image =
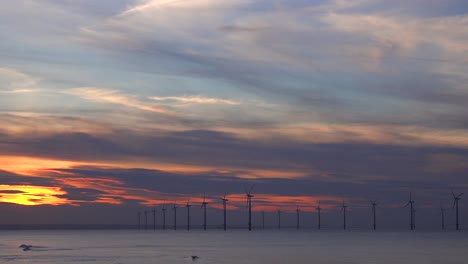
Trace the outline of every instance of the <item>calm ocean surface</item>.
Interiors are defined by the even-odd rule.
[[[110,263],[114,264],[179,263],[193,263],[191,256],[195,255],[200,257],[195,263],[214,263],[218,264],[257,263],[320,264],[395,263],[409,263],[413,264],[440,263],[447,264],[468,263],[468,232],[360,232],[320,231],[273,230],[248,232],[243,230],[223,231],[158,231],[76,231],[0,231],[0,263],[42,263],[46,264],[65,263]],[[24,251],[18,246],[22,244],[29,244],[33,246],[32,250]]]

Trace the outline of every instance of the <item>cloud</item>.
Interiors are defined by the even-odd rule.
[[[135,96],[131,96],[123,94],[115,90],[103,88],[89,87],[82,87],[80,88],[76,88],[70,89],[64,93],[67,93],[73,95],[78,96],[84,99],[102,103],[109,103],[121,105],[128,107],[160,114],[169,115],[176,115],[175,113],[169,110],[165,109],[153,104],[140,100]]]
[[[216,4],[204,9],[195,3],[148,1],[131,10],[131,14],[113,17],[100,24],[85,28],[81,37],[94,46],[123,52],[137,56],[146,65],[171,73],[182,74],[200,78],[218,79],[232,83],[239,89],[252,95],[260,95],[266,101],[290,106],[295,111],[313,113],[324,121],[333,116],[335,122],[365,122],[410,123],[420,121],[433,124],[442,117],[443,113],[425,115],[425,111],[430,111],[431,100],[417,95],[432,93],[431,98],[444,98],[443,105],[449,105],[458,101],[457,95],[464,96],[462,85],[467,77],[464,70],[466,29],[464,16],[448,17],[414,17],[385,12],[385,4],[380,2],[381,12],[359,13],[351,9],[374,5],[368,1],[355,1],[347,3],[340,1],[332,1],[322,5],[308,5],[288,9],[287,2],[269,10],[268,5],[258,7],[264,12],[245,12],[243,7],[251,5],[247,2],[239,2],[229,8],[220,9]],[[412,112],[418,114],[401,121],[402,112]],[[456,119],[462,121],[465,117],[464,112],[450,110],[458,113]],[[368,115],[368,108],[375,108],[379,115]],[[404,104],[406,100],[419,100],[417,105]],[[341,112],[349,112],[353,119],[344,118]],[[435,82],[423,82],[430,75]],[[224,30],[224,29],[262,29],[258,30]],[[170,67],[161,67],[162,62]],[[226,21],[225,16],[234,18]],[[444,123],[446,127],[454,123]],[[391,93],[394,97],[386,98]]]
[[[211,175],[235,175],[240,178],[253,179],[260,178],[300,178],[305,177],[329,179],[335,181],[353,182],[371,179],[390,180],[388,179],[437,180],[439,175],[435,166],[447,172],[451,181],[455,182],[459,171],[457,163],[433,163],[429,157],[441,154],[448,155],[467,156],[466,147],[461,145],[429,144],[410,144],[420,136],[416,134],[425,132],[413,131],[414,135],[401,139],[409,144],[396,144],[392,141],[386,141],[346,140],[359,130],[345,132],[337,139],[330,142],[308,141],[308,138],[292,140],[291,135],[283,137],[273,136],[265,134],[261,137],[239,137],[235,134],[211,131],[194,131],[174,132],[164,131],[143,133],[126,130],[100,135],[77,133],[42,135],[34,137],[3,136],[1,152],[5,163],[10,164],[10,170],[18,172],[37,171],[49,163],[48,167],[68,168],[87,164],[106,167],[158,169],[187,176],[204,173]],[[323,135],[333,133],[333,130],[324,130]],[[322,134],[309,133],[320,139]],[[30,158],[19,159],[25,156]]]
[[[157,97],[153,96],[149,98],[156,101],[162,101],[177,102],[187,104],[220,104],[233,105],[237,105],[241,103],[233,100],[206,97],[198,96],[175,96]]]
[[[38,91],[37,86],[37,82],[38,80],[29,75],[19,71],[17,69],[11,68],[0,67],[0,83],[1,81],[0,89],[0,93],[25,93],[34,92]]]

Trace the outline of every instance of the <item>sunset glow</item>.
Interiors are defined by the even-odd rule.
[[[0,185],[0,202],[11,203],[22,205],[27,205],[31,206],[36,205],[60,205],[68,203],[67,199],[58,197],[66,194],[66,192],[57,187],[31,186],[26,185],[22,186],[14,185]]]

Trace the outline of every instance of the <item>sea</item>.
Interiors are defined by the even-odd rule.
[[[388,263],[431,264],[437,263],[446,264],[457,264],[468,263],[468,232],[392,231],[346,231],[290,230],[257,230],[253,231],[235,230],[228,231],[214,230],[205,231],[199,230],[190,231],[156,230],[141,231],[135,230],[16,230],[14,231],[0,231],[0,263],[73,264],[77,263],[96,264],[170,264],[174,263],[247,264],[273,263],[284,264],[366,264]],[[18,246],[23,244],[30,245],[30,250],[24,250]]]

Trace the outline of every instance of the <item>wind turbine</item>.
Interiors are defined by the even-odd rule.
[[[459,230],[459,209],[458,204],[459,206],[459,200],[460,200],[463,193],[457,195],[452,191],[451,190],[453,198],[454,199],[453,208],[455,208],[456,212],[456,230]]]
[[[201,206],[204,210],[204,218],[203,227],[206,232],[207,229],[207,217],[206,213],[207,207],[208,202],[206,202],[206,197],[204,192],[203,199],[203,201],[201,205]]]
[[[163,222],[162,227],[164,231],[166,228],[166,211],[165,204],[163,204],[162,212],[163,214]]]
[[[145,210],[144,212],[145,218],[145,230],[147,230],[147,224],[148,220],[147,222],[148,218],[147,220],[148,211]]]
[[[219,198],[223,201],[223,208],[224,214],[223,212],[224,217],[223,226],[225,232],[227,228],[227,223],[226,219],[227,213],[226,214],[227,210],[227,202],[229,201],[226,197],[226,192],[223,197]]]
[[[153,217],[153,229],[155,232],[156,228],[156,209],[154,208],[152,209]]]
[[[281,210],[279,209],[277,210],[278,218],[278,229],[281,229]]]
[[[347,204],[346,206],[343,199],[342,204],[340,212],[343,212],[343,227],[345,231],[346,229],[346,214]]]
[[[441,220],[441,226],[442,230],[445,230],[445,209],[442,205],[442,202],[440,206]]]
[[[140,225],[141,221],[141,212],[137,212],[138,220],[138,230],[141,230],[141,223]]]
[[[262,229],[265,229],[265,213],[266,212],[262,211]]]
[[[316,209],[318,213],[318,230],[322,229],[321,228],[321,212],[322,208],[320,206],[320,201],[318,201],[318,207],[317,205]]]
[[[300,220],[299,222],[300,215],[300,211],[299,206],[297,206],[296,213],[296,229],[299,230],[300,226]]]
[[[176,202],[174,202],[173,208],[172,208],[174,212],[174,230],[177,230],[177,208],[178,208],[176,204]]]
[[[252,229],[251,215],[252,203],[252,198],[255,196],[252,194],[251,193],[254,186],[253,184],[248,192],[246,191],[247,202],[248,212],[249,210],[248,217],[248,230],[251,231]]]
[[[410,192],[410,195],[408,203],[403,207],[405,207],[410,206],[410,229],[413,230],[415,229],[415,225],[414,220],[415,220],[414,213],[415,213],[414,204],[415,203],[412,199],[412,192]]]
[[[187,202],[186,206],[187,210],[187,231],[191,230],[190,229],[190,208],[192,205],[190,203],[190,198]]]
[[[370,202],[372,206],[373,220],[373,230],[376,230],[376,210],[377,202],[375,200],[371,200]]]

